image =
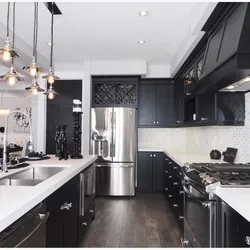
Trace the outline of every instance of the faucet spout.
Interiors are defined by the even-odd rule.
[[[3,151],[3,159],[2,168],[2,172],[8,172],[7,161],[7,134],[8,120],[9,116],[15,113],[20,113],[26,117],[29,123],[30,129],[30,140],[31,144],[33,144],[32,131],[31,121],[28,115],[25,113],[19,110],[15,110],[11,112],[6,116],[5,121],[4,137],[3,142],[4,140]]]

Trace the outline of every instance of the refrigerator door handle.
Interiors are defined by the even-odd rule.
[[[113,118],[112,129],[113,137],[112,144],[113,142],[112,147],[112,157],[115,157],[115,150],[116,144],[115,146],[116,138],[116,113],[114,109],[113,114]]]

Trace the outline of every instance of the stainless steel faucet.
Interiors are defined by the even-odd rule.
[[[28,120],[30,128],[30,141],[28,143],[29,145],[33,145],[32,142],[33,142],[32,137],[32,130],[31,121],[28,115],[23,112],[19,110],[16,110],[11,112],[6,116],[5,121],[4,137],[3,142],[4,140],[3,151],[3,159],[2,168],[2,172],[8,172],[7,161],[7,132],[8,120],[9,116],[15,113],[20,113],[25,116]]]

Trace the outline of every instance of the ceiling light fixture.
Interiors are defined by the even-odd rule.
[[[32,62],[30,65],[23,67],[23,71],[24,70],[29,73],[32,77],[36,77],[39,72],[43,72],[43,68],[42,68],[37,65],[37,46],[38,28],[38,2],[35,2],[34,5],[34,18],[33,35],[33,53]]]
[[[145,10],[141,11],[140,10],[139,15],[142,17],[149,15],[147,14],[149,13]]]
[[[26,87],[25,90],[31,91],[33,95],[37,95],[39,91],[40,92],[44,92],[44,88],[43,90],[39,85],[36,76],[32,81],[32,85],[30,87]]]
[[[47,92],[43,93],[49,97],[47,98],[51,100],[54,99],[55,95],[60,95],[53,89],[52,84],[51,84]]]
[[[20,56],[18,52],[12,48],[11,43],[9,37],[9,24],[10,6],[10,2],[8,2],[7,13],[7,36],[5,41],[5,45],[0,47],[0,57],[3,61],[8,62],[10,62],[14,57],[18,57]]]
[[[226,87],[226,89],[231,90],[235,88],[235,86],[231,85],[230,85]]]
[[[3,90],[1,90],[1,103],[0,112],[0,116],[5,116],[9,114],[10,113],[10,109],[6,108],[3,107]]]
[[[0,76],[0,80],[7,80],[8,83],[11,87],[15,85],[17,81],[23,81],[24,79],[18,74],[17,73],[14,67],[14,57],[12,57],[12,64],[9,72],[8,72],[4,75]],[[13,4],[13,33],[12,42],[13,48],[14,50],[15,38],[15,1]]]
[[[140,44],[144,44],[146,42],[143,40],[139,40],[138,43]]]

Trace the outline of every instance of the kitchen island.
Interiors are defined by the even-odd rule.
[[[63,167],[64,169],[58,173],[47,179],[35,186],[0,186],[0,232],[17,220],[31,209],[49,196],[82,171],[90,165],[96,160],[96,156],[91,156],[87,156],[83,159],[72,160],[70,159],[66,161],[64,160],[59,161],[56,157],[52,156],[51,155],[51,159],[40,161],[28,162],[31,164],[28,167],[16,170],[11,170],[7,173],[0,174],[0,178],[3,178],[14,173],[20,172],[33,167]]]

